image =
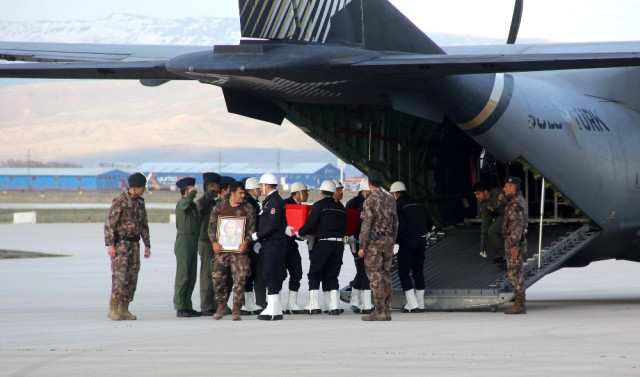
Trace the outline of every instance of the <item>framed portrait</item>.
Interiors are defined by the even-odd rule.
[[[223,252],[240,252],[240,246],[244,240],[246,221],[246,217],[220,216],[219,215],[217,225],[217,238]]]

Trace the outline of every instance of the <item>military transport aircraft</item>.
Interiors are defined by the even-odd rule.
[[[333,153],[365,172],[374,168],[383,171],[388,183],[403,180],[411,193],[425,202],[445,234],[428,248],[426,266],[428,309],[494,307],[511,299],[509,282],[501,269],[478,257],[477,231],[445,228],[476,215],[470,187],[481,178],[499,185],[506,174],[522,176],[532,215],[542,210],[546,225],[543,253],[535,255],[536,238],[531,238],[531,256],[525,266],[528,285],[560,267],[588,265],[591,261],[615,258],[640,262],[640,42],[515,45],[523,1],[517,0],[511,30],[506,45],[451,47],[438,46],[386,0],[238,0],[243,39],[239,45],[217,45],[212,47],[108,45],[0,42],[0,58],[34,63],[0,64],[0,78],[135,79],[148,86],[157,86],[172,80],[193,80],[222,87],[229,112],[277,124],[286,118]],[[553,214],[539,206],[542,176],[553,194]]]

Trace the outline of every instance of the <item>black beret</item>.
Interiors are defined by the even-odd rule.
[[[215,183],[220,184],[221,178],[219,174],[211,172],[205,172],[207,173],[203,173],[203,181],[205,185],[209,183]]]
[[[369,170],[368,178],[370,182],[377,183],[381,183],[384,181],[384,177],[382,173],[380,171],[376,170],[371,170],[370,172]]]
[[[191,177],[187,177],[181,179],[176,182],[176,186],[181,190],[189,186],[194,186],[196,182],[195,178]]]
[[[138,172],[137,172],[128,177],[129,188],[130,187],[142,187],[146,186],[147,181],[144,175]]]
[[[221,178],[220,185],[222,188],[226,188],[227,187],[232,183],[236,181],[235,179],[229,176],[222,176]]]
[[[510,183],[515,184],[519,186],[521,185],[521,179],[517,177],[511,176],[510,176],[506,178],[504,183]]]

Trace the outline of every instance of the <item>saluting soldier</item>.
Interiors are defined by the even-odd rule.
[[[398,231],[398,220],[396,204],[393,197],[381,188],[384,179],[382,173],[376,170],[371,170],[368,175],[369,185],[371,192],[363,204],[363,218],[359,240],[360,244],[359,256],[364,258],[365,269],[369,278],[374,301],[374,309],[372,313],[362,317],[362,321],[391,321],[390,307],[392,296],[391,273],[390,273],[393,256],[393,247]]]
[[[284,201],[277,191],[277,178],[274,174],[268,173],[262,175],[259,181],[262,191],[266,196],[262,203],[258,230],[252,234],[252,239],[260,243],[259,251],[263,256],[263,265],[264,278],[267,288],[267,306],[257,318],[261,320],[283,320],[283,313],[279,295],[282,285],[282,268],[286,246],[286,236],[285,232],[287,226]]]
[[[251,239],[251,235],[255,230],[255,213],[251,205],[244,201],[245,190],[242,183],[237,181],[229,185],[229,198],[216,205],[211,212],[208,231],[215,255],[214,260],[213,275],[215,296],[217,303],[217,310],[213,317],[215,319],[221,319],[227,312],[226,304],[228,296],[226,284],[228,271],[231,271],[233,282],[233,293],[232,320],[237,321],[241,319],[241,309],[245,288],[245,281],[250,272],[250,263],[247,251]],[[222,217],[244,218],[244,227],[239,234],[234,227],[225,227],[224,223],[229,224],[235,224],[236,219],[226,219],[218,225],[218,220]],[[236,252],[225,252],[223,237],[225,230],[234,234],[226,236],[233,245],[240,244]],[[217,229],[219,225],[222,229]]]
[[[305,310],[310,314],[318,314],[322,312],[319,303],[319,287],[321,282],[324,291],[330,315],[340,315],[339,300],[339,285],[338,278],[342,263],[344,247],[344,236],[346,232],[346,212],[344,206],[333,198],[337,187],[332,180],[324,180],[320,187],[322,198],[313,204],[307,220],[296,234],[302,237],[308,235],[311,231],[316,230],[316,239],[313,249],[310,253],[310,265],[308,274],[309,282],[309,305]]]
[[[128,178],[129,188],[113,200],[104,228],[105,244],[108,248],[108,254],[111,260],[112,284],[108,316],[113,320],[134,320],[138,318],[128,311],[129,305],[133,300],[137,285],[138,275],[140,268],[140,250],[139,241],[141,237],[145,246],[144,257],[148,259],[151,255],[149,230],[145,205],[142,195],[146,188],[146,179],[142,173],[134,173]]]
[[[503,192],[502,188],[498,187],[490,189],[488,185],[482,182],[477,182],[472,189],[480,207],[480,215],[482,220],[481,227],[481,240],[480,255],[483,259],[487,257],[486,251],[488,246],[492,253],[492,262],[496,264],[503,264],[505,255],[504,244],[504,240],[502,236],[502,226],[504,219],[504,212],[507,201],[507,199]]]
[[[505,181],[504,188],[504,192],[508,199],[504,214],[504,222],[502,228],[502,232],[504,239],[504,246],[506,253],[507,271],[509,279],[514,288],[515,301],[513,306],[505,311],[505,314],[526,314],[525,295],[526,288],[523,275],[523,261],[526,251],[526,230],[528,223],[528,211],[525,200],[520,190],[521,186],[521,180],[517,177],[508,177]]]
[[[177,311],[177,317],[199,317],[201,313],[193,310],[191,297],[194,289],[197,277],[198,241],[200,234],[200,218],[197,207],[194,201],[197,191],[195,187],[195,178],[191,177],[179,179],[176,185],[180,190],[182,197],[177,203],[175,208],[177,233],[174,248],[174,253],[176,257],[176,270],[174,290],[174,307]]]
[[[201,221],[200,234],[198,245],[198,251],[201,263],[199,276],[200,284],[200,293],[201,313],[208,316],[213,315],[216,309],[216,302],[214,298],[211,269],[214,253],[208,233],[209,219],[212,208],[217,204],[216,199],[219,193],[221,176],[216,173],[208,172],[203,174],[203,185],[204,193],[196,202]]]

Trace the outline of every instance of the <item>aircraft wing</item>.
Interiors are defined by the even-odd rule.
[[[27,78],[58,78],[99,79],[103,78],[116,79],[135,79],[164,80],[185,79],[166,70],[163,64],[173,57],[188,53],[212,49],[212,46],[170,46],[148,45],[99,44],[39,43],[19,42],[0,42],[0,59],[11,61],[30,62],[38,62],[34,64],[0,64],[0,77]]]
[[[424,76],[437,76],[461,74],[472,74],[533,71],[620,67],[640,66],[640,52],[588,52],[586,53],[513,54],[471,55],[433,55],[415,54],[387,55],[364,61],[356,61],[352,58],[344,59],[336,59],[331,62],[334,67],[347,66],[368,70],[383,75],[396,75],[417,77]]]

